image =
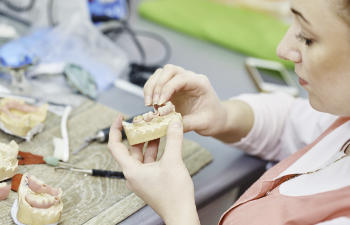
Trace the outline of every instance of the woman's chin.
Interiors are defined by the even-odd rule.
[[[318,111],[323,112],[327,112],[327,111],[323,105],[319,100],[315,98],[309,93],[309,102],[312,108]]]
[[[325,104],[319,100],[314,98],[311,96],[309,96],[309,102],[313,109],[314,109],[317,111],[332,114],[338,116],[350,116],[350,108],[348,109],[343,107],[339,107],[338,105],[331,104],[335,102],[333,102],[329,104]]]

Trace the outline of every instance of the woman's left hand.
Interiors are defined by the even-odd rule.
[[[110,129],[109,141],[108,146],[114,157],[122,169],[126,179],[126,186],[141,198],[157,212],[163,219],[167,225],[176,224],[199,224],[199,221],[194,200],[194,188],[192,180],[182,160],[182,152],[183,130],[182,123],[179,119],[175,119],[170,123],[168,128],[165,149],[162,158],[156,162],[157,151],[158,152],[159,139],[154,141],[150,141],[143,155],[143,144],[132,146],[129,151],[125,145],[121,142],[122,116],[119,116]]]

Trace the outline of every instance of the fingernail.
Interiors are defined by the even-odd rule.
[[[160,98],[159,102],[159,106],[160,105],[164,104],[166,100],[165,96],[162,95]]]
[[[146,96],[145,99],[145,105],[147,106],[151,105],[151,100],[150,96]]]
[[[153,104],[159,104],[158,100],[159,102],[159,95],[155,94],[157,95],[154,95],[153,100]]]

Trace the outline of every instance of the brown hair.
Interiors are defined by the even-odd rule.
[[[350,26],[350,0],[337,0],[336,2],[338,3],[332,5],[335,5],[335,8],[338,15],[339,16]]]

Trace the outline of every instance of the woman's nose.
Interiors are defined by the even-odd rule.
[[[279,47],[282,45],[280,45],[277,50],[277,55],[282,59],[291,61],[295,63],[300,63],[301,61],[301,55],[299,51],[298,50],[290,49],[284,49],[283,47]]]
[[[289,29],[280,43],[277,49],[277,55],[282,59],[291,61],[295,63],[300,63],[302,60],[301,54],[298,48],[297,49],[297,44],[295,40],[295,36],[293,34],[293,30],[291,29]]]

